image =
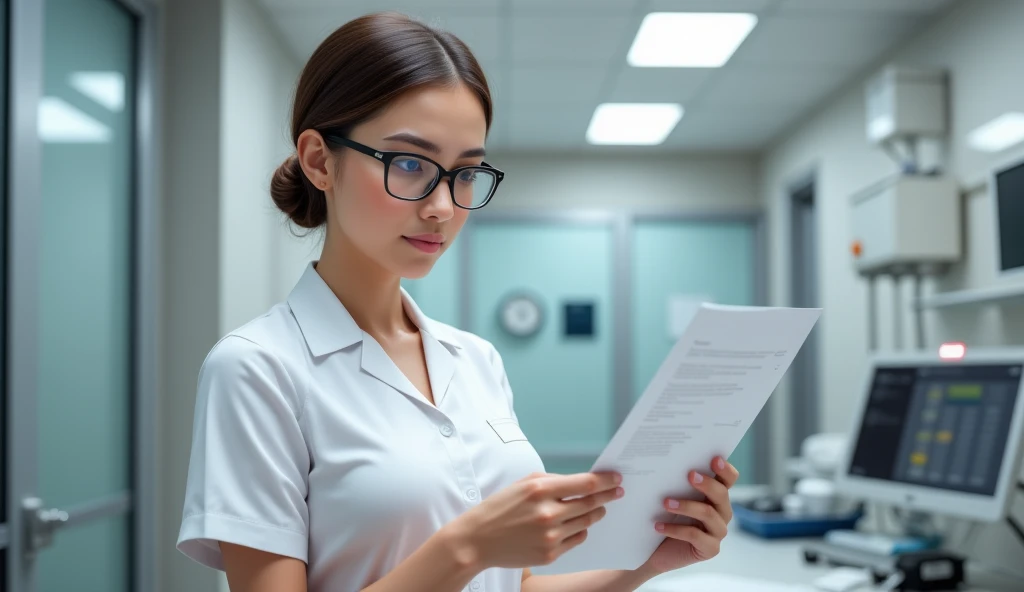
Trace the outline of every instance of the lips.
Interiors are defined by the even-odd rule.
[[[445,238],[444,234],[423,234],[419,235],[407,236],[405,238],[412,240],[429,243],[437,243],[439,244],[444,242]]]
[[[440,249],[441,245],[444,241],[444,236],[439,234],[424,234],[426,235],[407,236],[403,237],[409,244],[421,251],[427,253],[435,253]]]

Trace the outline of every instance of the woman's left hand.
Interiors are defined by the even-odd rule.
[[[733,515],[728,491],[737,481],[739,474],[735,467],[719,456],[711,462],[712,476],[693,471],[689,475],[690,484],[705,496],[705,501],[666,499],[663,503],[666,510],[671,513],[689,517],[698,521],[698,525],[659,523],[651,526],[667,537],[641,569],[650,573],[659,574],[710,559],[718,554],[721,542],[727,534],[728,525]]]

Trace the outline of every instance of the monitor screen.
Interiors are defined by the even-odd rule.
[[[876,368],[859,432],[850,457],[849,475],[989,496],[994,496],[1021,380],[1022,364],[974,365],[945,364],[920,366],[880,366]]]
[[[1024,233],[1019,229],[1024,228],[1024,162],[1010,168],[995,173],[995,196],[997,201],[1000,271],[1008,271],[1024,267]]]

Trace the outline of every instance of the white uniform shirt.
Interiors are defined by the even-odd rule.
[[[360,590],[387,574],[445,524],[490,495],[533,472],[544,470],[539,456],[518,427],[511,392],[499,354],[488,341],[426,318],[403,290],[404,308],[420,329],[436,408],[424,398],[371,336],[362,331],[310,263],[287,300],[222,339],[210,352],[200,371],[191,458],[178,548],[188,556],[212,568],[223,569],[218,540],[305,560],[310,592],[342,592]],[[522,570],[491,568],[476,576],[466,589],[472,592],[519,592]]]

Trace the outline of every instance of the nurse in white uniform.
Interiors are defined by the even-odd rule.
[[[680,474],[706,495],[705,501],[664,500],[666,510],[698,519],[699,526],[650,524],[667,538],[646,564],[634,571],[599,571],[552,576],[530,575],[529,566],[547,564],[584,540],[587,530],[623,492],[615,474],[549,475],[518,425],[511,391],[499,353],[486,340],[427,318],[400,287],[400,278],[423,277],[453,242],[471,211],[489,203],[504,174],[483,161],[485,140],[491,121],[491,98],[482,70],[466,46],[453,36],[398,15],[377,14],[348,23],[325,40],[308,62],[298,83],[291,126],[297,152],[278,169],[270,187],[275,204],[301,227],[326,231],[321,257],[307,268],[287,300],[223,338],[210,352],[200,371],[189,475],[178,548],[196,561],[226,572],[233,592],[457,592],[576,592],[633,590],[652,576],[715,556],[731,516],[728,491],[738,474],[724,459],[713,458],[709,473]],[[246,150],[245,138],[236,138],[230,149]]]

